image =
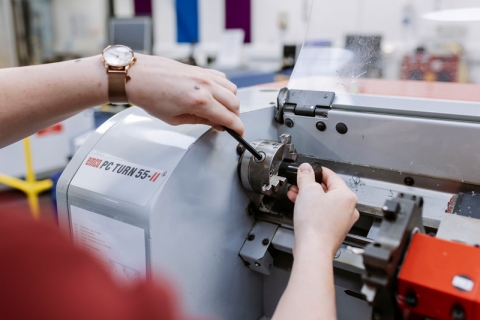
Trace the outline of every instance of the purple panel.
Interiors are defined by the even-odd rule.
[[[251,42],[251,0],[225,0],[225,6],[226,10],[225,15],[226,19],[225,24],[226,29],[243,29],[245,32],[245,42]]]
[[[137,16],[152,16],[152,0],[134,0],[135,14]]]

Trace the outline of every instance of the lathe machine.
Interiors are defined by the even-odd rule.
[[[128,286],[136,279],[151,281],[167,277],[178,289],[182,304],[190,314],[226,319],[267,319],[271,317],[287,283],[293,259],[293,204],[285,197],[286,189],[295,181],[297,164],[309,161],[321,175],[320,165],[330,168],[341,176],[358,197],[359,220],[350,231],[334,260],[336,299],[339,319],[385,319],[412,318],[419,315],[433,319],[475,319],[479,317],[480,288],[477,283],[480,275],[479,237],[480,190],[480,103],[347,94],[313,90],[248,88],[238,92],[242,107],[241,116],[246,128],[245,138],[263,156],[259,161],[228,135],[205,126],[182,125],[174,127],[152,117],[140,108],[132,107],[109,120],[86,141],[65,170],[57,186],[59,224],[77,244],[94,253],[123,285]]]

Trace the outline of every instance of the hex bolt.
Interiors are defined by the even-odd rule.
[[[404,183],[409,186],[415,185],[414,184],[415,182],[413,178],[409,177],[407,177],[404,179]]]
[[[326,126],[324,122],[320,121],[316,123],[316,128],[320,131],[324,131],[326,128]]]
[[[287,127],[292,128],[294,125],[294,123],[292,119],[288,118],[286,119],[285,120],[285,124]]]
[[[451,310],[451,319],[454,320],[465,320],[466,318],[466,314],[464,309],[461,305],[457,304],[458,305],[454,305]]]
[[[411,308],[415,308],[416,307],[418,303],[418,299],[416,294],[415,291],[411,290],[409,290],[405,295],[405,300],[404,300],[406,305]]]
[[[337,132],[341,134],[343,134],[347,133],[348,129],[348,126],[347,128],[346,124],[339,122],[341,123],[337,123],[336,128]]]
[[[248,241],[253,241],[255,239],[255,235],[254,234],[250,234],[247,238]]]
[[[239,143],[236,148],[236,152],[238,156],[240,156],[244,153],[245,149],[245,147],[241,144]]]
[[[262,244],[265,246],[267,246],[270,242],[268,238],[266,238],[262,240]]]

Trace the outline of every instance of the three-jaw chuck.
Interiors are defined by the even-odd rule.
[[[255,140],[251,144],[262,157],[258,159],[240,145],[237,150],[240,156],[238,171],[241,182],[246,189],[255,193],[277,198],[281,198],[285,196],[288,190],[289,185],[296,185],[297,173],[300,163],[296,162],[298,155],[293,144],[291,142],[291,136],[287,134],[281,134],[280,141],[264,140]],[[322,169],[319,163],[312,164],[317,182],[322,182]]]

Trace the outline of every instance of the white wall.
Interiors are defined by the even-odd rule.
[[[72,52],[84,55],[92,55],[101,53],[106,43],[107,17],[107,0],[51,0],[54,31],[54,52]]]
[[[439,9],[480,6],[480,0],[397,0],[393,1],[377,0],[315,0],[315,9],[308,38],[332,40],[335,46],[344,47],[345,33],[381,33],[383,37],[383,45],[391,50],[405,52],[411,50],[421,42],[437,41],[439,37],[438,24],[418,18],[423,13]],[[252,43],[245,48],[245,54],[251,59],[276,59],[280,57],[282,44],[302,43],[305,36],[311,0],[252,0]],[[107,13],[106,0],[51,0],[55,30],[55,50],[78,52],[84,54],[95,54],[101,51],[105,44]],[[176,44],[175,0],[153,0],[154,36],[154,53],[178,59],[186,56],[191,52],[189,44]],[[218,52],[225,23],[224,0],[199,0],[200,43],[197,47],[198,56],[214,55]],[[464,34],[456,38],[468,51],[468,55],[480,60],[480,22],[441,24],[448,28]],[[116,5],[128,15],[132,11],[131,0],[116,0]],[[412,23],[407,26],[401,23],[409,7],[414,14]],[[282,30],[278,27],[280,17],[286,22],[286,29]]]

